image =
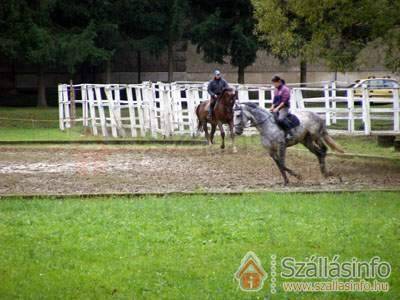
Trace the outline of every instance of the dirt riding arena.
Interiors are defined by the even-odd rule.
[[[49,146],[45,147],[2,147],[0,159],[0,195],[21,194],[77,194],[100,193],[153,193],[176,192],[231,192],[269,190],[342,190],[381,188],[394,188],[400,185],[400,165],[387,160],[353,159],[331,156],[327,159],[328,169],[335,175],[326,179],[320,175],[316,159],[306,152],[291,149],[288,154],[288,165],[303,175],[301,182],[292,177],[291,184],[287,187],[282,186],[282,180],[277,168],[261,148],[239,148],[239,153],[233,155],[229,149],[222,151],[216,146],[211,149],[205,146],[188,147],[178,146],[147,147],[136,146]]]

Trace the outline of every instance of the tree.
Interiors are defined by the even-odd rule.
[[[380,1],[383,6],[380,11],[379,16],[375,21],[379,24],[376,25],[377,29],[376,36],[379,41],[384,45],[385,51],[385,66],[393,72],[400,73],[400,13],[399,15],[400,7],[400,1]]]
[[[0,54],[4,57],[8,59],[13,62],[13,72],[15,72],[15,65],[18,55],[17,56],[18,46],[18,41],[16,38],[17,34],[19,31],[18,25],[18,21],[21,20],[20,14],[21,10],[21,1],[2,1],[0,4]],[[16,87],[15,80],[15,75],[14,78],[14,88]]]
[[[14,60],[17,56],[18,46],[18,40],[15,38],[20,31],[18,27],[19,21],[22,19],[21,14],[23,4],[19,1],[2,1],[0,4],[0,53]]]
[[[46,67],[55,63],[56,59],[56,39],[49,18],[49,1],[42,0],[34,1],[27,1],[21,0],[19,1],[6,1],[1,5],[0,20],[2,20],[0,37],[1,41],[0,51],[7,56],[13,59],[34,65],[38,71],[38,106],[47,106],[46,98],[45,73]]]
[[[168,57],[168,82],[173,82],[173,77],[174,67],[173,62],[175,54],[175,45],[182,37],[184,30],[186,26],[185,22],[187,15],[188,8],[187,4],[187,0],[167,0],[165,4],[167,5],[166,26],[167,41]]]
[[[0,5],[1,23],[5,22],[0,32],[0,38],[3,43],[0,47],[0,51],[9,57],[28,64],[36,66],[38,73],[38,106],[47,106],[46,99],[45,70],[53,66],[65,66],[72,77],[78,65],[86,61],[96,63],[109,59],[111,52],[96,45],[95,40],[97,36],[96,27],[92,20],[93,12],[90,8],[91,1],[79,1],[66,5],[62,0],[43,0],[31,1],[20,0],[16,1],[9,1]]]
[[[79,66],[88,61],[92,65],[96,65],[106,61],[109,61],[114,53],[116,47],[111,36],[116,32],[112,30],[114,26],[110,20],[107,9],[109,4],[107,1],[98,1],[94,4],[89,0],[84,1],[74,0],[67,2],[60,0],[54,0],[51,17],[55,28],[57,28],[57,61],[58,65],[65,67],[70,75],[71,79]],[[106,40],[108,36],[111,40]]]
[[[255,15],[258,21],[256,28],[260,40],[268,44],[270,48],[270,52],[280,60],[285,61],[290,58],[299,58],[300,62],[300,82],[306,82],[307,66],[307,53],[308,45],[311,39],[312,35],[311,27],[306,22],[305,18],[296,11],[297,6],[293,3],[297,1],[261,0],[252,0],[255,10]]]
[[[308,56],[312,59],[319,58],[323,58],[331,70],[342,72],[355,69],[357,65],[357,57],[361,50],[365,48],[367,44],[375,38],[374,35],[376,28],[375,22],[380,10],[381,0],[365,0],[361,1],[353,0],[316,1],[310,0],[301,1],[295,0],[293,3],[293,8],[300,17],[304,18],[306,26],[312,33],[310,41],[307,46]]]
[[[153,1],[127,0],[117,0],[114,5],[114,12],[117,17],[118,15],[118,29],[123,41],[125,41],[125,46],[128,46],[132,51],[136,52],[137,60],[138,82],[141,82],[141,71],[142,53],[145,52],[155,56],[159,56],[165,47],[164,36],[164,30],[162,14],[159,9],[153,9]]]
[[[109,60],[112,54],[112,51],[108,51],[102,48],[97,47],[95,43],[96,31],[94,27],[94,23],[90,23],[82,32],[77,33],[67,32],[60,35],[59,39],[58,58],[59,64],[65,67],[70,75],[71,79],[75,73],[78,66],[87,61],[88,61],[92,64],[97,64],[101,62]]]
[[[338,0],[326,1],[304,0],[281,1],[273,0],[253,0],[258,21],[257,29],[260,39],[268,41],[272,48],[273,53],[279,57],[293,57],[300,56],[301,61],[311,61],[319,59],[323,59],[331,70],[342,72],[355,69],[358,63],[357,56],[369,43],[379,38],[383,39],[381,44],[386,46],[387,55],[386,60],[387,64],[394,66],[400,57],[398,55],[399,37],[396,33],[400,25],[399,17],[397,12],[400,7],[399,1],[385,0]]]
[[[252,5],[249,0],[237,0],[229,2],[220,0],[213,1],[207,0],[208,1],[192,0],[192,11],[196,12],[192,15],[193,22],[190,37],[191,41],[197,45],[198,52],[203,51],[203,57],[206,62],[210,62],[225,63],[225,58],[230,55],[230,63],[238,68],[238,83],[244,83],[244,72],[246,67],[254,63],[259,45],[254,34],[255,22]]]
[[[137,52],[138,64],[138,75],[140,80],[141,52],[147,52],[155,56],[159,56],[164,50],[167,50],[168,64],[168,82],[173,81],[173,75],[174,69],[173,62],[175,50],[175,44],[182,39],[185,30],[187,26],[186,20],[188,8],[187,0],[162,0],[158,1],[154,0],[145,1],[139,0],[118,0],[115,5],[115,9],[118,13],[118,22],[121,33],[133,51]]]

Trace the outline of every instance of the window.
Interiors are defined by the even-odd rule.
[[[383,82],[384,87],[389,88],[398,88],[399,86],[400,85],[396,82],[392,80],[384,80],[384,84]]]

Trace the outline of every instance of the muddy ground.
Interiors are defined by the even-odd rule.
[[[302,181],[292,178],[289,187],[282,187],[282,179],[276,166],[261,148],[239,148],[239,153],[234,154],[229,150],[221,151],[217,146],[210,148],[203,146],[188,147],[178,146],[161,146],[155,147],[133,146],[72,146],[12,147],[1,146],[0,151],[0,195],[15,194],[77,194],[100,193],[193,192],[205,191],[218,192],[228,192],[271,190],[341,190],[381,188],[400,188],[400,163],[389,160],[350,158],[330,156],[327,160],[328,169],[336,175],[326,179],[321,176],[316,158],[312,155],[302,151],[292,150],[288,152],[287,165],[303,175]]]

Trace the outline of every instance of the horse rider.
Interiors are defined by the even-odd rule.
[[[217,100],[224,90],[224,89],[229,87],[228,83],[222,78],[220,70],[219,71],[218,69],[214,71],[214,79],[209,82],[207,90],[211,97],[208,112],[208,116],[207,118],[211,120],[212,118],[213,110]]]
[[[287,140],[291,138],[289,127],[290,126],[289,122],[287,118],[289,114],[290,102],[290,89],[285,85],[285,81],[281,78],[275,74],[271,80],[275,88],[273,102],[270,111],[277,115],[277,120],[278,124],[285,132]]]

